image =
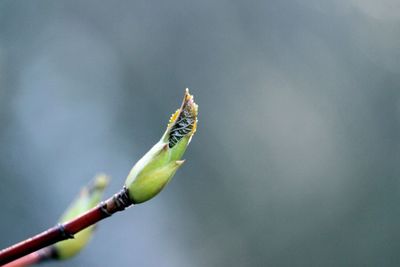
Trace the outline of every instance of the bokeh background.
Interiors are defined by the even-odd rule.
[[[79,189],[98,172],[106,172],[113,177],[107,196],[119,190],[132,166],[161,136],[171,113],[179,106],[185,88],[189,87],[200,107],[198,131],[184,157],[188,160],[167,188],[156,198],[102,222],[91,244],[73,260],[60,263],[49,263],[45,266],[400,266],[400,261],[400,137],[400,2],[396,0],[280,1],[143,1],[0,1],[0,246],[5,247],[52,226]]]

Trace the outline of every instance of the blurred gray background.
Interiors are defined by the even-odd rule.
[[[161,136],[171,113],[179,106],[185,88],[190,87],[200,108],[198,131],[184,157],[188,160],[166,189],[156,198],[103,221],[90,245],[73,260],[60,263],[49,263],[44,266],[400,266],[400,145],[400,2],[396,0],[281,1],[0,1],[0,199],[2,207],[0,225],[0,247],[5,247],[52,226],[80,188],[99,172],[105,172],[113,176],[107,197],[120,189],[130,168]]]

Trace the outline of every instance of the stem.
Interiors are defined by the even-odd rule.
[[[76,218],[62,224],[59,224],[37,235],[0,251],[0,265],[6,264],[17,259],[43,248],[63,240],[73,238],[73,235],[105,218],[106,218],[119,211],[121,211],[133,204],[129,197],[128,190],[124,187],[121,191],[105,201],[100,203],[95,207],[79,216]]]
[[[46,247],[42,249],[41,249],[30,254],[24,256],[3,266],[4,267],[25,267],[42,262],[51,258],[54,257],[54,249],[51,247]]]

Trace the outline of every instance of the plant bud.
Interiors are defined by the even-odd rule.
[[[187,89],[181,106],[171,117],[166,130],[159,142],[154,145],[134,166],[130,172],[124,184],[128,190],[131,199],[133,203],[142,203],[152,198],[160,192],[171,179],[179,167],[183,164],[184,160],[181,159],[192,137],[196,130],[197,122],[198,107],[193,100],[193,96],[189,94],[189,90]]]
[[[96,206],[101,200],[104,191],[107,186],[109,181],[109,177],[103,174],[97,175],[91,185],[83,188],[82,189],[79,196],[73,201],[69,207],[60,218],[60,224],[73,219],[78,216]],[[95,228],[95,224],[79,232],[74,235],[74,239],[70,239],[59,242],[53,245],[57,258],[62,260],[70,258],[74,256],[84,248],[91,238]]]

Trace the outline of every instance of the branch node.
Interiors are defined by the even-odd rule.
[[[101,201],[99,205],[101,213],[105,216],[103,217],[109,217],[113,214],[111,213],[107,210],[107,203],[105,201]]]
[[[116,206],[117,211],[121,211],[133,204],[133,203],[129,197],[128,190],[125,186],[124,186],[122,190],[118,193],[113,196],[113,200]]]
[[[60,232],[63,239],[73,239],[74,237],[74,235],[73,235],[67,231],[66,230],[63,224],[60,223],[56,225],[57,228]]]

